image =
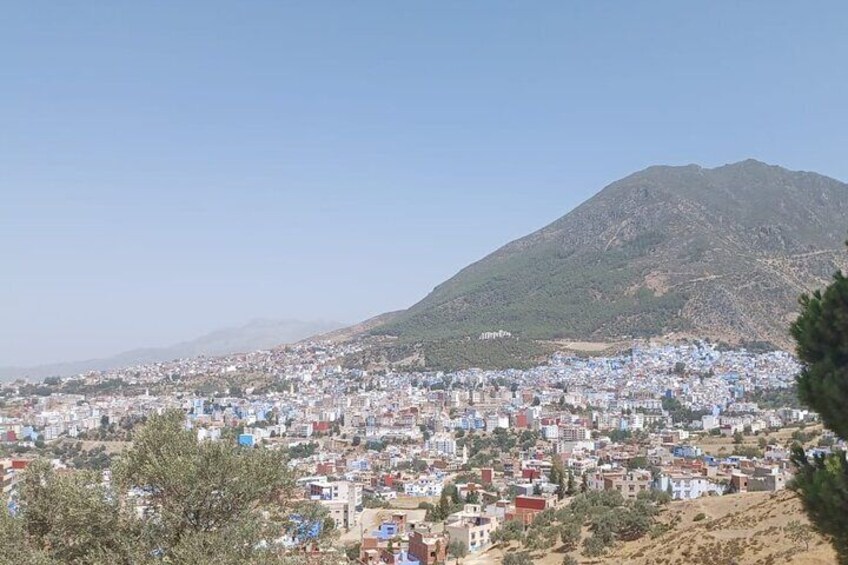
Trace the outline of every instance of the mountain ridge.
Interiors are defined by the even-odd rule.
[[[31,367],[0,367],[0,379],[31,378],[42,378],[54,376],[68,376],[86,372],[126,367],[140,364],[170,361],[181,358],[224,355],[273,348],[284,344],[297,342],[312,336],[340,329],[344,324],[330,321],[306,321],[290,319],[255,319],[241,326],[215,330],[191,340],[183,341],[169,346],[136,348],[112,356],[77,361],[53,363]]]

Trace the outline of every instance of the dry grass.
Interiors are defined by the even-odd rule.
[[[787,447],[792,444],[792,434],[800,428],[794,427],[786,427],[776,431],[762,432],[758,435],[745,435],[741,445],[747,447],[758,447],[760,438],[765,438],[769,444],[776,444]],[[731,454],[736,446],[732,437],[703,435],[695,442],[706,454],[716,456],[727,456]],[[818,432],[817,437],[806,445],[811,446],[816,444],[823,429],[820,424],[806,426],[803,431],[807,433]]]
[[[813,533],[808,550],[801,544],[795,544],[785,533],[784,528],[792,519],[807,523],[797,499],[789,490],[778,493],[751,493],[671,503],[659,519],[662,523],[671,525],[669,531],[652,539],[650,535],[636,541],[620,544],[614,551],[603,558],[590,560],[576,552],[572,554],[581,563],[603,563],[627,565],[779,565],[788,563],[806,565],[822,565],[835,563],[835,555],[830,545],[817,535]],[[462,565],[484,565],[501,563],[505,554],[503,548],[492,548],[487,552],[464,559]],[[536,565],[560,565],[565,554],[556,549],[544,555],[533,555]],[[693,520],[701,512],[707,517],[698,521]],[[505,551],[516,551],[515,546]]]

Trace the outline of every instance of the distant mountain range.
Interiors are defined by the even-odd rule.
[[[29,378],[38,379],[53,376],[67,376],[95,370],[101,370],[201,356],[215,356],[273,348],[280,345],[299,341],[312,336],[341,328],[343,324],[325,321],[310,321],[259,319],[240,327],[230,328],[215,331],[192,340],[165,347],[144,348],[128,351],[111,357],[74,362],[58,363],[26,368],[20,367],[12,367],[0,368],[0,379]]]
[[[709,169],[695,165],[649,167],[612,184],[552,224],[508,244],[438,286],[420,302],[371,329],[370,333],[395,336],[407,343],[476,338],[483,332],[508,331],[516,338],[535,341],[559,339],[600,340],[671,335],[713,338],[732,343],[759,341],[786,348],[791,346],[786,327],[796,314],[799,294],[823,286],[834,272],[848,264],[844,243],[848,229],[848,184],[815,173],[793,171],[752,160]]]

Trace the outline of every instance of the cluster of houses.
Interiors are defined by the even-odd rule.
[[[814,421],[815,415],[792,406],[762,407],[753,400],[754,392],[786,390],[799,367],[789,354],[721,350],[709,344],[655,345],[636,343],[626,355],[586,358],[555,354],[549,364],[527,370],[410,373],[370,372],[342,362],[360,346],[320,344],[213,359],[204,358],[73,377],[72,383],[92,385],[119,378],[136,387],[136,394],[124,394],[108,388],[100,392],[70,392],[79,386],[29,393],[25,382],[10,383],[1,388],[4,403],[0,413],[0,442],[21,455],[1,462],[4,492],[11,492],[25,464],[45,446],[67,438],[109,439],[111,434],[171,408],[184,411],[186,426],[202,441],[235,441],[246,449],[287,449],[291,466],[299,471],[302,496],[324,506],[339,531],[361,533],[362,563],[421,564],[438,563],[450,541],[460,540],[472,553],[489,545],[491,532],[510,519],[529,523],[535,514],[558,503],[557,487],[548,480],[552,466],[561,464],[578,490],[616,490],[629,499],[649,490],[664,491],[677,500],[784,488],[791,474],[787,445],[769,439],[758,453],[706,454],[702,438],[753,434]],[[449,483],[456,486],[467,505],[438,523],[427,522],[421,512],[399,510],[380,523],[362,522],[369,508],[394,505],[401,499],[434,503]],[[239,375],[244,371],[267,376],[266,385],[198,394],[197,378]],[[822,451],[844,447],[835,438]],[[500,339],[496,332],[483,339]]]

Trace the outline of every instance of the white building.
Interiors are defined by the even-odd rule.
[[[449,433],[440,433],[432,436],[425,444],[425,450],[452,457],[457,453],[456,441]]]
[[[660,490],[665,492],[669,492],[669,486],[672,498],[676,500],[684,500],[695,499],[710,494],[720,495],[724,493],[724,487],[703,476],[686,473],[663,473],[654,483],[655,490]]]

